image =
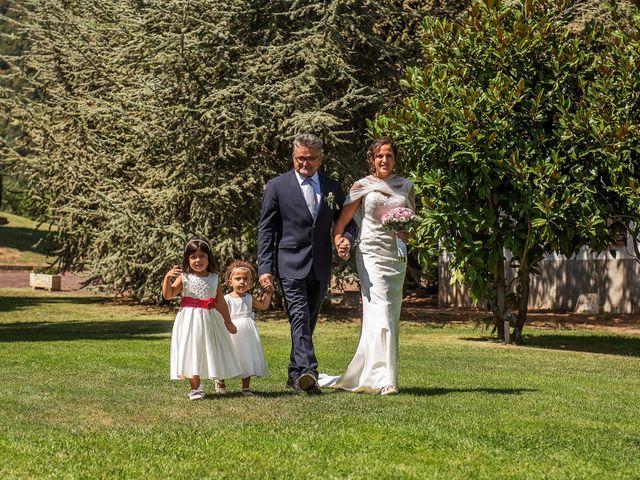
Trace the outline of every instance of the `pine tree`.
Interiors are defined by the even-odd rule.
[[[365,171],[364,154],[366,120],[393,99],[393,90],[407,60],[405,51],[387,40],[378,20],[402,15],[398,3],[354,0],[327,1],[157,0],[144,1],[32,0],[22,28],[33,44],[25,56],[24,74],[32,86],[33,101],[22,95],[7,104],[13,119],[27,133],[33,154],[22,161],[30,180],[30,195],[43,216],[56,222],[61,269],[85,269],[95,283],[115,292],[131,292],[137,299],[159,301],[160,278],[171,265],[179,262],[186,237],[198,233],[208,237],[222,262],[238,257],[251,258],[255,253],[256,228],[262,191],[267,179],[291,168],[291,139],[301,131],[317,132],[327,144],[325,169],[346,184]]]

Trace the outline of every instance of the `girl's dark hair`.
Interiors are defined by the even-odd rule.
[[[396,146],[393,141],[389,138],[384,138],[376,141],[371,144],[368,149],[366,156],[369,167],[370,174],[375,174],[375,156],[381,147],[385,145],[390,145],[394,155],[395,163],[395,169],[397,169],[399,165],[400,159],[398,150]]]
[[[188,241],[185,247],[184,252],[182,266],[182,270],[188,273],[192,273],[189,262],[190,255],[199,250],[206,254],[208,258],[207,272],[212,272],[216,273],[218,269],[218,263],[214,257],[208,242],[204,237],[194,237]]]
[[[253,265],[248,262],[240,260],[234,260],[227,268],[225,274],[225,280],[228,286],[231,286],[230,282],[231,276],[234,270],[240,268],[249,270],[251,277],[252,283],[256,278],[256,273]]]

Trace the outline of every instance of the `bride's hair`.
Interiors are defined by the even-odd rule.
[[[375,174],[375,156],[378,152],[381,147],[385,145],[390,145],[394,155],[395,165],[396,170],[399,165],[400,158],[399,157],[399,153],[397,148],[393,141],[389,138],[384,138],[376,141],[371,144],[368,149],[366,157],[369,167],[369,171],[371,174]]]

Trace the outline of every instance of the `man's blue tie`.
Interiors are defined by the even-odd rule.
[[[312,178],[308,177],[303,180],[302,185],[302,189],[305,200],[310,213],[314,219],[317,212],[318,203],[317,198],[314,186],[315,182]]]

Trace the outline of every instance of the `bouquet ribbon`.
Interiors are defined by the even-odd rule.
[[[397,250],[398,260],[401,262],[406,262],[407,256],[407,246],[405,242],[399,238],[396,237],[397,243]]]
[[[214,309],[216,305],[216,298],[199,299],[192,297],[184,296],[186,297],[182,297],[180,304],[181,307],[204,308],[205,309]]]

